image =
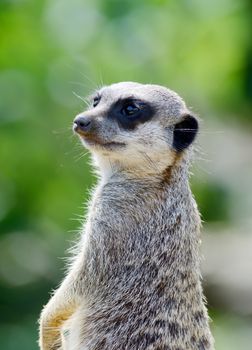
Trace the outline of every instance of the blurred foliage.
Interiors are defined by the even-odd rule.
[[[32,0],[1,0],[0,5],[0,172],[0,300],[1,306],[0,341],[4,349],[13,350],[17,348],[28,350],[36,348],[37,319],[42,306],[48,299],[48,292],[61,280],[63,262],[58,258],[65,255],[64,251],[69,245],[80,225],[78,219],[83,213],[82,203],[86,202],[88,190],[94,183],[84,151],[72,135],[71,124],[73,117],[86,106],[77,96],[83,97],[99,85],[124,80],[131,80],[164,84],[177,91],[199,111],[210,118],[218,112],[218,117],[227,120],[239,114],[239,120],[251,126],[251,117],[252,83],[251,3],[247,0],[202,1],[198,0],[139,0],[93,0],[56,0],[52,1]],[[229,207],[232,197],[228,189],[218,182],[206,180],[204,184],[194,184],[195,193],[205,221],[229,221]],[[217,205],[219,209],[218,214],[214,209]]]
[[[203,222],[211,222],[228,221],[230,218],[229,208],[229,204],[231,199],[230,197],[231,195],[225,185],[218,182],[209,181],[206,183],[201,182],[194,179],[194,181],[192,185],[192,189],[195,194],[196,199],[201,215]],[[215,209],[218,208],[218,210]]]

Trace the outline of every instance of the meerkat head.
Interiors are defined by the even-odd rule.
[[[178,155],[185,152],[194,140],[198,129],[198,123],[195,117],[188,111],[184,102],[176,93],[162,86],[129,82],[123,82],[103,87],[92,96],[90,108],[75,117],[73,127],[74,131],[78,134],[85,147],[90,150],[96,163],[102,168],[102,172],[115,169],[125,169],[138,172],[161,172],[173,164]]]

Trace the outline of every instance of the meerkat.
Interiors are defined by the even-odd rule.
[[[183,100],[173,91],[158,85],[121,82],[102,88],[94,94],[90,107],[74,119],[73,129],[78,134],[83,145],[91,151],[95,166],[99,169],[100,177],[92,198],[76,254],[65,278],[43,310],[40,319],[40,350],[201,350],[214,349],[201,283],[199,264],[199,251],[201,219],[189,186],[189,168],[193,142],[198,130],[198,121],[187,108]]]

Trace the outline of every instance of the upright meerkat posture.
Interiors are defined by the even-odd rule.
[[[182,99],[172,91],[157,85],[146,85],[130,82],[124,82],[104,87],[94,95],[91,107],[85,112],[78,115],[74,121],[74,130],[79,136],[85,147],[91,151],[95,163],[100,170],[101,178],[92,199],[77,254],[66,277],[43,310],[40,321],[40,349],[45,350],[65,349],[76,350],[198,350],[213,349],[213,342],[208,323],[208,317],[203,297],[199,267],[200,217],[188,183],[188,170],[191,145],[197,132],[198,126],[197,120],[191,115]]]

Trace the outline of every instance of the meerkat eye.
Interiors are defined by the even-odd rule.
[[[140,109],[135,103],[130,103],[128,104],[122,108],[122,114],[128,116],[132,116],[136,114]]]
[[[93,107],[95,107],[99,104],[101,97],[97,95],[97,96],[94,97],[93,102]]]

